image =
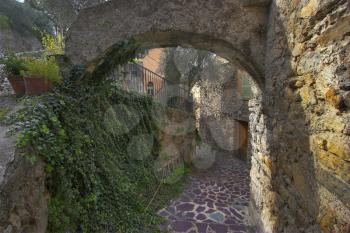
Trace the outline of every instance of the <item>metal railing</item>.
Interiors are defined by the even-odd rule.
[[[186,111],[192,111],[192,97],[189,91],[179,85],[146,68],[139,64],[130,62],[128,63],[119,70],[112,73],[112,78],[115,80],[126,90],[138,92],[138,93],[150,96],[156,101],[166,106],[172,107]]]

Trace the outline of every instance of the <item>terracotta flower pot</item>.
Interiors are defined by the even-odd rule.
[[[22,76],[12,75],[7,77],[12,87],[15,92],[16,95],[24,95],[25,93],[25,87],[24,80]]]
[[[41,77],[24,77],[24,80],[26,92],[24,92],[28,95],[37,95],[51,90],[53,86],[51,81],[45,79]]]

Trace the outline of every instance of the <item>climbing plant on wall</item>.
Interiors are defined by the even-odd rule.
[[[154,111],[161,106],[154,104],[150,98],[132,95],[121,90],[104,77],[115,64],[124,62],[132,57],[136,47],[125,42],[111,50],[93,72],[84,73],[85,69],[76,67],[68,79],[52,93],[24,100],[24,107],[12,117],[10,123],[14,124],[13,131],[19,131],[18,147],[26,150],[24,156],[34,162],[38,159],[45,160],[47,177],[46,184],[50,195],[48,232],[60,233],[67,232],[157,232],[156,226],[160,221],[153,208],[147,208],[154,191],[157,187],[159,182],[153,171],[153,165],[159,151],[158,132]],[[130,144],[134,137],[143,139],[137,141],[141,148],[150,147],[149,153],[145,156],[135,157],[130,152]],[[134,125],[127,125],[125,119],[117,112],[122,112],[130,119],[138,119]],[[115,59],[111,62],[108,58]]]

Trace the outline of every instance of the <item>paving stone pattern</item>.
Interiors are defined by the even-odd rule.
[[[159,214],[169,220],[160,227],[165,232],[204,233],[244,233],[252,231],[248,225],[249,180],[249,172],[246,163],[234,158],[229,158],[218,164],[206,171],[195,172],[191,175],[189,183],[182,194],[167,207],[159,211]]]

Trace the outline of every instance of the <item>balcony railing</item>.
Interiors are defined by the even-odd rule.
[[[192,97],[189,91],[177,84],[146,68],[139,64],[135,63],[127,63],[120,71],[113,72],[112,77],[126,90],[134,91],[142,94],[150,96],[156,101],[166,106],[180,109],[186,111],[192,111]]]

